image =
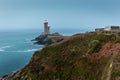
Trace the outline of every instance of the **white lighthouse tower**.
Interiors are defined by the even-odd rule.
[[[46,20],[44,20],[44,34],[50,34],[50,26],[48,26],[48,21]]]

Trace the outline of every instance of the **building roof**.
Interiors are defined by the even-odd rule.
[[[44,23],[48,23],[47,18],[46,20],[45,18]]]

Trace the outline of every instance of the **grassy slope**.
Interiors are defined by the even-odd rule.
[[[115,58],[113,61],[113,63],[111,75],[111,80],[120,80],[120,51],[119,53]]]
[[[104,70],[109,63],[108,62],[111,58],[110,56],[106,57],[103,57],[99,59],[91,60],[89,57],[89,56],[98,52],[105,43],[110,42],[115,44],[118,40],[115,35],[109,35],[92,33],[88,33],[86,34],[74,35],[74,36],[60,44],[56,45],[48,46],[44,48],[40,51],[35,52],[35,53],[32,58],[32,59],[28,65],[23,69],[22,70],[19,75],[20,76],[15,79],[26,80],[64,80],[101,80],[101,78],[103,77],[103,73],[105,75]]]

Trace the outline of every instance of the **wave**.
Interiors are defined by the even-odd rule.
[[[4,49],[12,47],[10,46],[5,46],[1,47],[1,49]]]
[[[5,49],[1,49],[0,47],[0,52],[3,52],[4,50]]]
[[[29,49],[27,50],[19,50],[15,52],[33,52],[38,50],[40,49]]]
[[[0,47],[0,52],[24,52],[22,53],[27,52],[34,52],[38,50],[41,50],[39,49],[31,49],[23,50],[11,51],[6,51],[5,49],[1,48]]]
[[[4,47],[0,47],[0,52],[6,51],[4,50],[11,47],[12,46],[10,46],[2,46]]]

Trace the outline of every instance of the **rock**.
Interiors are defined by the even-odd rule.
[[[58,33],[54,33],[52,34],[42,34],[37,37],[31,41],[35,42],[34,43],[34,44],[45,45],[49,45],[53,43],[62,41],[64,38],[64,36],[63,36]]]
[[[0,78],[0,80],[2,80],[2,78]]]

